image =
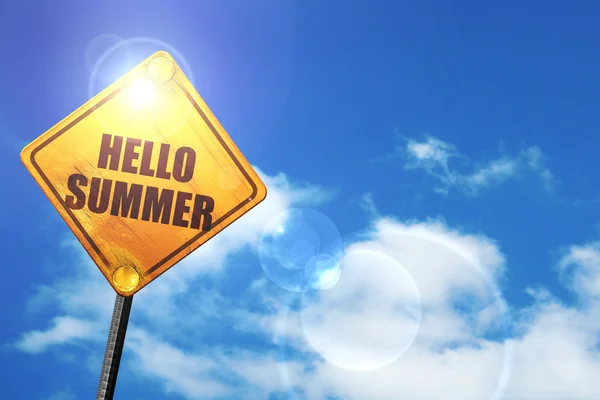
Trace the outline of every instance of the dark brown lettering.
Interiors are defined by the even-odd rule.
[[[192,148],[188,147],[182,147],[176,150],[174,167],[172,173],[173,178],[177,181],[182,183],[187,182],[191,180],[193,175],[196,159],[196,153]]]
[[[211,227],[212,219],[212,215],[210,214],[214,209],[214,199],[210,197],[196,194],[195,197],[193,210],[192,217],[190,224],[190,228],[196,229],[200,229],[200,222],[202,219],[202,231],[209,231]]]
[[[175,205],[172,224],[175,226],[188,227],[189,221],[182,218],[184,213],[189,213],[190,207],[186,205],[187,201],[191,200],[193,194],[185,192],[178,192]]]
[[[100,168],[107,169],[108,160],[110,156],[110,163],[108,169],[113,170],[118,170],[123,140],[123,137],[119,136],[114,136],[114,140],[111,146],[111,139],[113,136],[109,134],[103,134],[101,144],[98,162],[97,167]]]
[[[127,138],[126,141],[123,160],[123,164],[121,170],[123,172],[137,174],[137,167],[133,166],[133,160],[137,160],[140,154],[136,152],[135,148],[141,146],[141,139]]]
[[[156,177],[166,179],[170,179],[171,175],[170,173],[166,171],[166,168],[169,156],[170,144],[161,144],[156,175]]]
[[[112,182],[111,180],[94,177],[91,180],[91,184],[88,203],[88,207],[90,211],[100,214],[105,212],[108,208],[109,201],[111,192]],[[100,186],[103,188],[100,191]]]
[[[127,190],[127,182],[115,181],[113,198],[111,210],[111,215],[118,216],[120,210],[120,216],[135,219],[137,219],[140,211],[141,201],[143,186],[138,184],[131,184],[129,190]]]
[[[84,187],[88,185],[88,179],[84,175],[80,174],[72,174],[68,179],[68,188],[74,195],[66,195],[65,199],[65,203],[69,209],[77,210],[82,209],[85,205],[86,196],[84,192],[79,188],[79,185],[84,186]]]
[[[142,157],[139,172],[140,175],[154,177],[155,171],[150,168],[150,163],[152,155],[153,147],[154,143],[150,141],[145,141],[142,153]]]
[[[162,224],[169,224],[169,223],[174,195],[174,190],[162,189],[159,198],[159,189],[155,187],[147,186],[141,220],[150,221],[151,215],[152,213],[152,222],[158,222],[160,218]]]

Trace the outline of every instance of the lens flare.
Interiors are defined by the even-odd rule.
[[[330,289],[336,285],[341,276],[341,270],[339,266],[340,261],[337,259],[327,254],[317,254],[309,259],[304,270],[307,283],[315,290],[323,290]]]
[[[398,359],[411,345],[418,333],[421,320],[421,304],[420,295],[410,274],[396,260],[379,252],[360,250],[350,250],[342,260],[342,274],[337,285],[329,290],[316,293],[306,293],[302,298],[301,320],[305,336],[311,346],[329,363],[343,369],[357,371],[372,371],[386,366]]]
[[[85,63],[94,80],[98,80],[97,84],[104,86],[117,79],[127,70],[127,66],[134,66],[134,61],[133,54],[130,48],[123,46],[118,46],[118,44],[124,41],[124,38],[116,34],[106,33],[93,38],[88,45],[85,52]],[[105,57],[105,53],[112,48],[114,48],[110,55]]]
[[[304,208],[293,208],[276,215],[267,225],[261,235],[259,242],[258,253],[262,268],[269,279],[281,288],[295,292],[323,289],[334,285],[336,280],[335,276],[340,274],[339,265],[343,251],[343,244],[339,231],[333,222],[325,215],[312,209]]]
[[[152,103],[156,95],[155,90],[156,90],[152,80],[147,77],[143,77],[138,79],[131,84],[125,88],[126,93],[133,107],[139,110],[143,109]]]

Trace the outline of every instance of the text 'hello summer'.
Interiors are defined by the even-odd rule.
[[[65,205],[72,210],[80,210],[87,206],[92,213],[101,214],[108,212],[113,216],[128,218],[206,231],[210,231],[212,220],[211,213],[214,209],[214,199],[209,196],[144,185],[97,177],[89,178],[80,173],[74,173],[68,179],[67,186],[71,193],[65,196]],[[117,171],[185,183],[192,179],[196,161],[196,152],[191,147],[181,147],[176,150],[174,159],[170,161],[170,145],[165,143],[160,144],[157,162],[152,162],[155,142],[107,134],[103,134],[96,168]],[[139,167],[134,165],[135,160],[139,160]]]

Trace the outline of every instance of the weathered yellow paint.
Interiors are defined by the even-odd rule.
[[[157,52],[24,148],[21,154],[22,161],[117,293],[128,297],[138,291],[266,198],[266,187],[217,120],[173,58],[167,52]],[[142,209],[136,219],[110,214],[116,181],[143,186],[144,196],[148,186],[209,197],[215,200],[210,229],[206,230],[184,227],[141,219]],[[171,166],[177,149],[187,146],[195,151],[196,159],[191,180],[186,182],[140,175],[143,145],[147,141],[153,142],[150,167],[156,172],[161,144],[171,145],[168,153]],[[68,205],[67,196],[73,196],[75,192],[68,186],[69,178],[76,173],[90,180],[94,177],[112,181],[111,195],[107,212],[99,213],[90,211],[88,204],[91,182],[80,186],[86,197],[86,205],[78,209]],[[100,167],[99,156],[103,134],[124,137],[118,171]],[[133,150],[139,155],[130,163],[139,173],[122,172],[127,138],[140,140],[142,144]],[[194,202],[193,198],[185,204],[191,209],[183,218],[190,221]],[[126,288],[135,285],[132,290]]]

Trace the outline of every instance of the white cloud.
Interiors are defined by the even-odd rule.
[[[133,352],[135,359],[131,364],[131,368],[142,376],[153,379],[160,378],[167,393],[178,393],[189,399],[204,398],[210,398],[228,393],[228,389],[226,385],[217,382],[211,378],[210,373],[217,369],[218,365],[212,358],[202,355],[186,354],[181,350],[153,337],[143,330],[137,329],[132,329],[128,332],[127,345],[129,351]]]
[[[329,362],[318,362],[315,371],[306,380],[311,382],[306,394],[308,399],[322,399],[329,395],[351,400],[376,398],[381,400],[402,398],[421,399],[489,399],[495,392],[506,366],[510,364],[510,345],[486,339],[486,334],[495,329],[497,320],[507,320],[505,305],[494,289],[493,278],[503,276],[504,259],[492,242],[484,237],[463,234],[449,229],[439,222],[403,223],[386,217],[376,222],[366,237],[348,246],[347,254],[371,255],[367,258],[352,256],[342,265],[342,278],[337,286],[305,301],[303,309],[289,315],[290,325],[289,334],[295,344],[303,338]],[[422,318],[419,325],[415,315],[418,298],[411,292],[412,280],[420,296]],[[468,311],[457,309],[456,303],[465,296],[469,296]],[[357,372],[371,366],[384,366],[371,371]],[[412,342],[416,320],[418,330]],[[385,262],[389,257],[395,262]]]
[[[563,276],[580,297],[584,299],[592,298],[595,299],[600,299],[600,242],[596,242],[581,246],[571,246],[566,253],[559,265],[559,269]]]
[[[280,360],[273,354],[261,354],[255,351],[239,351],[231,355],[219,357],[223,362],[231,371],[244,379],[249,384],[255,388],[255,392],[265,399],[265,394],[274,392],[287,391],[291,387],[297,387],[301,385],[303,380],[306,376],[305,371],[306,363],[292,361]],[[284,371],[287,378],[287,383],[283,375]]]
[[[600,387],[596,383],[596,378],[600,372],[600,354],[598,350],[598,337],[600,331],[598,303],[592,307],[569,307],[562,304],[547,291],[532,291],[538,300],[533,306],[521,311],[522,317],[518,329],[521,333],[520,339],[516,342],[514,354],[514,368],[506,398],[510,400],[523,398],[537,400],[556,400],[560,399],[589,400],[600,398]]]
[[[600,390],[596,378],[600,372],[600,354],[597,349],[600,332],[600,304],[587,298],[583,306],[565,306],[544,289],[529,290],[535,301],[533,306],[517,311],[514,328],[518,334],[511,339],[491,339],[488,334],[507,324],[507,309],[493,288],[495,280],[502,277],[504,261],[496,246],[486,238],[453,231],[439,223],[402,223],[389,219],[378,221],[366,239],[353,244],[351,248],[369,249],[393,256],[410,272],[421,292],[423,304],[423,319],[416,339],[410,348],[401,358],[384,368],[366,372],[356,372],[321,361],[316,363],[312,372],[305,372],[305,399],[323,399],[329,395],[351,400],[412,398],[418,399],[591,400],[600,398]],[[394,308],[371,309],[351,306],[353,302],[336,303],[329,298],[329,292],[325,290],[317,301],[308,303],[309,308],[320,307],[324,318],[311,322],[312,326],[303,325],[302,311],[288,313],[286,330],[289,343],[310,355],[311,335],[320,334],[324,340],[313,348],[329,359],[337,353],[338,361],[347,359],[339,347],[344,345],[350,354],[362,349],[372,350],[389,342],[391,321],[402,322],[401,312]],[[374,301],[386,304],[385,298],[401,300],[406,293],[387,290],[393,280],[367,277],[359,291],[353,278],[349,283],[343,279],[344,268],[336,297],[342,294],[359,300],[361,306]],[[571,248],[560,263],[561,266],[577,263],[569,273],[576,277],[597,269],[597,254],[591,253],[589,246]],[[468,292],[469,309],[455,308],[454,303]],[[276,331],[275,323],[280,317],[274,317],[261,325],[271,331]]]
[[[182,350],[150,334],[145,330],[135,327],[128,333],[127,350],[134,357],[126,364],[143,379],[160,384],[166,393],[179,395],[187,399],[241,398],[264,399],[269,393],[288,390],[288,386],[282,378],[282,371],[284,369],[291,382],[298,386],[304,375],[304,364],[297,362],[277,362],[274,353],[243,350],[232,348],[226,349],[217,348],[198,352],[191,350]],[[242,381],[244,385],[238,386],[230,383]]]
[[[505,156],[485,162],[473,162],[459,153],[455,146],[434,137],[428,136],[422,141],[411,139],[406,140],[406,146],[398,150],[406,157],[405,169],[421,169],[438,180],[439,185],[435,190],[440,193],[446,194],[452,189],[458,189],[470,195],[476,195],[483,189],[495,187],[510,179],[518,176],[526,172],[532,172],[540,178],[547,189],[551,189],[554,183],[554,179],[551,172],[545,165],[546,158],[539,147],[529,147],[512,157]],[[464,165],[462,169],[454,168],[450,165],[453,160],[461,161]]]
[[[81,339],[88,339],[92,337],[97,337],[98,326],[95,322],[91,321],[82,320],[68,316],[54,317],[51,323],[51,327],[46,330],[34,330],[23,334],[21,339],[17,342],[16,346],[23,351],[30,353],[39,353],[45,351],[46,349],[55,345],[61,345],[71,343]]]
[[[414,158],[432,166],[439,164],[443,166],[447,166],[448,162],[451,158],[458,157],[459,154],[454,146],[439,139],[429,136],[425,142],[419,142],[412,140],[408,140],[406,146],[407,150]]]

